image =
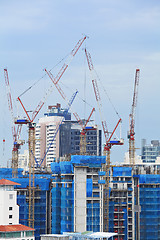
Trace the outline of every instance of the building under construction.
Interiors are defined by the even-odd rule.
[[[41,234],[45,234],[69,232],[77,232],[92,231],[94,232],[103,231],[104,213],[107,204],[103,200],[103,189],[105,185],[103,166],[105,163],[105,157],[99,156],[89,156],[73,155],[70,161],[54,162],[51,166],[51,173],[41,173],[35,174],[35,194],[34,217],[35,234],[36,240],[39,240]],[[160,239],[160,226],[159,222],[160,208],[160,176],[153,166],[137,166],[133,167],[123,166],[112,166],[110,170],[109,207],[109,232],[113,232],[119,234],[113,238],[119,240],[131,240],[136,239],[147,240]],[[28,226],[29,194],[28,190],[29,184],[29,175],[23,175],[22,169],[18,169],[18,178],[12,178],[12,169],[2,168],[0,171],[1,178],[6,178],[22,184],[17,187],[17,202],[19,206],[19,211],[20,223]]]

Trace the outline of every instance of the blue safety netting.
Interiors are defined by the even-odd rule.
[[[51,169],[53,174],[60,174],[60,173],[64,174],[73,173],[73,167],[72,163],[67,161],[62,161],[64,162],[55,162],[51,163]]]
[[[92,197],[93,185],[93,180],[91,179],[87,179],[86,186],[87,194],[86,192],[87,196],[88,197]]]
[[[60,166],[58,162],[52,162],[51,165],[51,170],[53,174],[59,174],[60,172]]]
[[[109,232],[114,232],[114,207],[115,203],[110,201],[109,204]]]
[[[0,168],[0,179],[7,178],[11,178],[12,176],[12,168]],[[24,177],[23,176],[23,169],[22,168],[18,168],[17,170],[17,174],[18,178]]]
[[[140,203],[141,207],[140,220],[140,240],[144,239],[149,240],[159,239],[159,235],[160,223],[159,219],[160,213],[160,188],[158,184],[157,185],[153,183],[154,181],[155,176],[157,176],[158,180],[160,176],[154,175],[147,175],[149,176],[143,175],[145,176],[140,176],[141,180],[141,184],[143,181],[143,185],[140,185]],[[155,179],[156,184],[157,183],[157,179]]]
[[[106,161],[106,157],[104,156],[93,156],[77,155],[72,155],[71,158],[71,162],[73,165],[80,166],[96,167],[101,167],[103,163],[104,164]]]
[[[113,167],[113,177],[124,176],[132,176],[132,168],[130,167]]]
[[[73,164],[72,166],[71,162],[65,161],[64,162],[60,162],[60,169],[62,174],[66,174],[73,173]]]
[[[99,232],[100,230],[100,205],[99,203],[91,202],[92,203],[87,203],[87,231]]]
[[[35,175],[35,200],[34,211],[34,215],[35,223],[34,221],[35,233],[35,238],[36,240],[40,240],[40,234],[45,234],[46,232],[46,221],[47,223],[46,215],[48,206],[47,205],[47,197],[49,190],[50,182],[51,180],[47,178],[40,178]],[[21,184],[15,186],[15,189],[17,189],[17,203],[19,206],[19,220],[20,224],[22,224],[28,226],[28,222],[29,204],[28,188],[29,184],[29,179],[28,177],[18,178],[11,178],[11,176],[7,178],[6,177],[4,178],[9,180]],[[9,171],[11,174],[12,175],[12,171]]]
[[[61,188],[58,184],[57,182],[54,187],[51,190],[51,197],[52,201],[51,205],[52,219],[52,234],[59,234],[61,231]]]
[[[152,184],[156,183],[160,183],[160,175],[155,174],[157,175],[153,174],[154,175],[149,174],[147,175],[138,175],[139,177],[139,181],[140,185],[142,183],[150,183],[148,184],[154,183]]]
[[[63,185],[62,183],[61,194],[61,233],[66,232],[72,232],[73,230],[73,223],[74,219],[73,215],[74,209],[74,204],[73,193],[72,195],[73,188],[68,186],[68,184],[64,183]]]
[[[74,184],[69,185],[66,183],[62,183],[60,186],[59,183],[57,183],[52,187],[51,191],[52,197],[52,233],[55,234],[66,232],[72,232],[74,229]]]
[[[124,214],[123,219],[124,217],[124,221],[123,224],[125,228],[124,227],[124,232],[125,236],[124,234],[124,240],[127,240],[128,238],[128,234],[127,236],[128,232],[128,222],[127,218],[128,220],[127,213],[127,209],[125,208],[123,208]]]

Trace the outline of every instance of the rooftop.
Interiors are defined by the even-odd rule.
[[[17,185],[22,185],[20,184],[9,180],[3,179],[0,180],[0,185],[8,185],[12,186]]]
[[[71,237],[71,236],[75,238],[82,239],[86,238],[91,239],[108,239],[112,238],[117,235],[117,233],[105,232],[90,232],[76,233],[64,232],[64,235],[67,235]]]
[[[0,232],[13,232],[28,231],[34,231],[34,229],[24,225],[20,224],[16,225],[0,225]]]

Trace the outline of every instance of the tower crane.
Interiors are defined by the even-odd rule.
[[[77,121],[80,125],[81,126],[80,139],[80,153],[81,155],[85,155],[86,153],[86,144],[87,146],[86,139],[86,129],[85,129],[92,115],[95,110],[95,108],[93,108],[85,124],[83,124],[83,122],[80,118],[77,112],[73,112],[73,114],[75,117]],[[66,102],[68,101],[66,96],[58,83],[51,72],[52,71],[47,71],[47,69],[45,69],[45,71],[48,75],[51,80],[57,89],[61,96]]]
[[[12,131],[13,141],[12,158],[12,165],[11,163],[12,171],[12,176],[13,178],[17,178],[18,176],[18,155],[20,147],[24,144],[24,141],[19,139],[22,125],[19,125],[15,126],[14,119],[13,104],[12,99],[10,86],[9,82],[9,78],[7,69],[4,69],[4,74],[6,87],[7,91],[7,95],[9,110],[11,114],[12,122]]]
[[[103,212],[103,231],[108,232],[109,230],[109,185],[110,179],[109,175],[110,165],[110,151],[112,146],[115,145],[123,145],[123,139],[116,139],[112,140],[113,135],[114,135],[117,128],[121,122],[121,117],[118,121],[113,131],[110,133],[108,130],[106,122],[103,117],[102,110],[102,104],[99,90],[96,78],[93,73],[94,73],[94,66],[91,57],[90,53],[85,49],[85,53],[87,60],[89,69],[92,76],[92,82],[95,96],[99,110],[100,115],[101,119],[102,128],[104,133],[105,139],[104,153],[106,156],[106,163],[103,167],[103,169],[105,172],[105,182],[103,190],[103,205],[104,203]]]
[[[22,102],[20,98],[23,95],[21,94],[17,99],[20,103],[26,115],[27,119],[18,119],[14,122],[17,124],[27,124],[29,129],[28,131],[29,133],[28,141],[29,147],[29,215],[28,219],[29,227],[35,228],[34,227],[34,206],[35,182],[35,177],[34,173],[35,163],[34,159],[35,153],[35,129],[36,125],[34,122],[35,119],[38,114],[45,103],[49,95],[53,90],[53,86],[50,86],[42,100],[40,101],[32,115],[32,117],[29,116],[28,112]],[[67,68],[68,68],[69,64],[79,49],[86,38],[86,36],[81,39],[78,42],[74,48],[69,56],[69,61],[64,64],[55,78],[57,83],[63,75]]]
[[[129,130],[128,134],[129,144],[129,157],[130,165],[134,166],[135,164],[135,128],[134,130],[135,126],[135,117],[137,102],[138,93],[139,77],[140,73],[140,69],[136,69],[135,78],[134,88],[133,99],[131,112],[129,116]]]

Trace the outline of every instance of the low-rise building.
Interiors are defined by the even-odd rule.
[[[19,224],[19,207],[17,204],[17,191],[14,190],[14,186],[19,185],[21,184],[9,180],[3,179],[1,179],[0,182],[0,239],[21,240],[34,240],[34,229],[21,224]]]

